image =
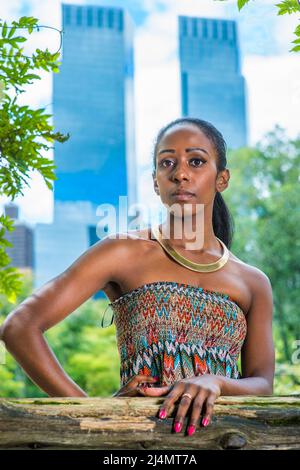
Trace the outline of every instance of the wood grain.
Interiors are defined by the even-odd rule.
[[[163,397],[156,398],[142,397],[76,398],[0,399],[0,449],[142,449],[146,450],[155,449],[163,450],[174,449],[271,449],[300,449],[300,395],[290,396],[245,396],[219,397],[215,403],[212,423],[206,428],[198,426],[193,436],[186,436],[187,416],[181,433],[177,434],[172,431],[172,425],[176,414],[177,404],[175,406],[171,416],[164,420],[158,419],[158,411],[164,400]]]

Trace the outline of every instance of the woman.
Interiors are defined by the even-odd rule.
[[[230,215],[220,193],[228,187],[230,174],[226,166],[226,145],[220,132],[207,121],[183,117],[172,122],[159,132],[154,150],[153,187],[165,206],[169,208],[168,217],[163,224],[117,237],[109,236],[95,244],[81,256],[63,273],[50,281],[24,301],[7,318],[1,328],[1,336],[7,347],[34,382],[52,396],[86,396],[85,392],[66,375],[43,337],[43,332],[62,320],[98,290],[102,289],[111,301],[110,305],[114,312],[121,363],[121,388],[114,396],[167,396],[158,415],[162,419],[172,413],[175,402],[180,400],[173,429],[179,433],[186,416],[190,412],[188,435],[193,434],[201,416],[203,426],[211,421],[215,399],[222,395],[269,395],[273,393],[274,368],[274,350],[272,334],[272,290],[270,280],[262,271],[241,261],[229,251],[232,235]],[[237,368],[237,361],[241,351],[242,376]],[[178,228],[183,230],[178,238]],[[159,387],[151,387],[158,382]]]

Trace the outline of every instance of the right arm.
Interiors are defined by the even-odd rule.
[[[76,309],[96,292],[103,289],[109,282],[114,280],[117,275],[118,266],[123,269],[127,262],[128,246],[125,239],[115,239],[105,238],[92,246],[77,259],[70,267],[35,291],[7,316],[0,328],[0,338],[5,344],[6,348],[14,357],[34,383],[51,396],[62,397],[87,396],[85,392],[65,373],[43,335],[45,331],[61,321]]]

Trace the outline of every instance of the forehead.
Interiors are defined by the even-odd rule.
[[[160,141],[158,147],[158,151],[164,148],[169,148],[184,147],[201,147],[208,151],[209,155],[214,155],[215,151],[214,145],[211,141],[199,128],[194,125],[190,124],[181,124],[173,127],[168,130]]]

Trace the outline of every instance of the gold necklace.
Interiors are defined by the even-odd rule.
[[[191,270],[199,272],[211,272],[216,271],[220,269],[225,265],[229,258],[229,251],[225,244],[217,236],[216,238],[221,244],[223,248],[223,253],[221,257],[215,262],[206,264],[193,262],[183,256],[174,249],[167,241],[162,239],[162,235],[160,231],[158,226],[156,227],[151,227],[152,232],[157,241],[158,241],[164,250],[176,261],[183,266]]]

